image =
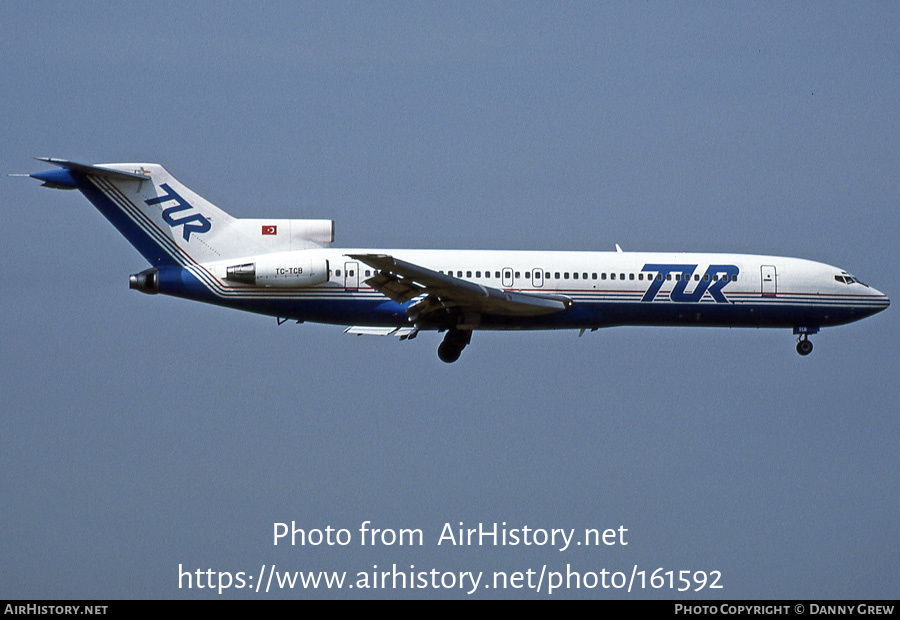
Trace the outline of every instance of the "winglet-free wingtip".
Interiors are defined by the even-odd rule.
[[[623,251],[619,244],[615,244],[616,249],[617,253],[623,253]]]

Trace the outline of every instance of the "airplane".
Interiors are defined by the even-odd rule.
[[[289,320],[343,325],[348,334],[393,336],[410,341],[421,331],[444,332],[437,356],[446,363],[456,362],[476,330],[521,330],[578,329],[580,334],[611,326],[694,326],[790,328],[797,337],[796,351],[805,357],[814,349],[809,337],[825,327],[851,323],[887,309],[889,298],[841,268],[798,258],[739,254],[631,252],[561,251],[334,249],[334,221],[313,219],[233,218],[179,182],[162,165],[147,163],[87,164],[52,158],[36,158],[57,168],[28,175],[55,189],[77,189],[114,225],[152,266],[129,277],[129,288],[148,294],[163,294],[276,317],[279,324]]]

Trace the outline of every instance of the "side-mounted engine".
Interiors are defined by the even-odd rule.
[[[304,253],[284,253],[279,256],[269,257],[265,256],[259,257],[251,262],[242,262],[226,266],[225,279],[232,282],[264,287],[299,287],[312,286],[326,282],[329,278],[328,262],[325,258],[303,256]]]

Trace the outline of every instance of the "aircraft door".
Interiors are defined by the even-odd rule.
[[[345,262],[344,267],[344,285],[346,290],[357,290],[359,286],[359,266],[357,262]]]
[[[767,265],[763,265],[761,268],[761,292],[762,296],[775,297],[777,290],[777,276],[775,266]]]
[[[532,274],[532,281],[533,287],[538,288],[542,287],[543,283],[543,269],[533,269]]]
[[[510,268],[504,268],[502,271],[502,287],[513,287],[513,270]]]

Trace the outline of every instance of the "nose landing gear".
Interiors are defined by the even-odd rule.
[[[809,355],[813,349],[813,343],[808,340],[808,336],[819,332],[819,328],[795,327],[793,331],[795,335],[799,335],[798,342],[796,346],[797,353],[803,356]]]
[[[813,349],[813,343],[809,341],[807,336],[804,334],[798,341],[796,348],[797,352],[802,356],[805,356],[811,353]]]

